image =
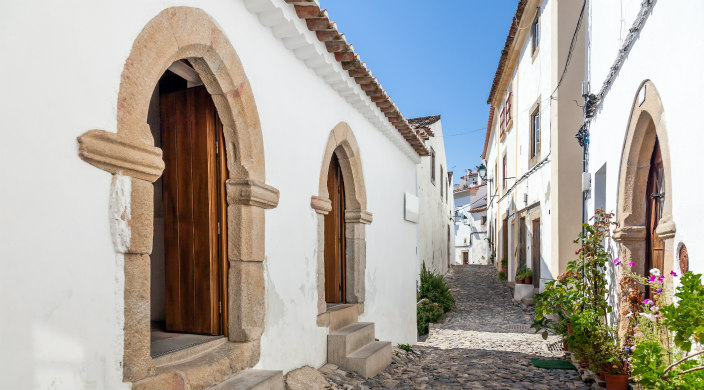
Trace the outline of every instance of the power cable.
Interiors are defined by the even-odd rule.
[[[578,33],[582,24],[584,14],[587,2],[587,0],[584,0],[574,33],[571,42],[566,60],[566,62],[559,80],[557,85],[550,97],[552,98],[559,88],[563,81],[569,64],[571,60],[573,51],[576,44],[577,38]]]

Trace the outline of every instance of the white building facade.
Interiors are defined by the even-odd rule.
[[[490,263],[490,256],[488,236],[487,202],[487,183],[477,184],[481,179],[468,181],[476,184],[463,188],[464,180],[454,192],[455,204],[455,249],[454,264],[477,264],[486,265]],[[466,176],[470,176],[471,169]],[[473,176],[477,176],[476,171]]]
[[[700,92],[704,87],[704,78],[698,69],[704,58],[702,40],[688,38],[695,35],[704,11],[704,4],[698,1],[656,2],[630,0],[619,2],[590,2],[587,11],[589,42],[587,53],[587,76],[593,100],[593,118],[589,119],[588,170],[592,179],[586,210],[591,217],[598,208],[615,214],[619,225],[614,234],[615,240],[609,248],[625,263],[633,260],[637,273],[646,274],[651,267],[659,268],[667,275],[672,269],[679,274],[687,270],[704,273],[704,245],[700,239],[704,231],[700,219],[704,209],[700,197],[702,185],[696,170],[701,161],[699,148],[704,142],[701,123],[696,114]]]
[[[581,4],[548,0],[530,0],[519,2],[517,9],[496,74],[488,102],[491,106],[483,155],[488,185],[487,201],[491,251],[496,253],[496,265],[500,268],[502,259],[508,260],[508,281],[514,281],[516,269],[521,265],[533,269],[535,288],[542,288],[545,282],[556,277],[574,257],[575,246],[572,242],[580,231],[581,150],[574,139],[574,134],[581,124],[582,110],[572,101],[581,99],[581,78],[583,74],[584,30],[573,31],[580,14]],[[565,66],[573,35],[576,43],[569,64]]]
[[[395,343],[416,343],[416,269],[407,262],[416,257],[417,225],[403,218],[404,193],[417,194],[417,165],[428,152],[423,139],[413,130],[315,2],[295,6],[281,0],[187,1],[75,3],[70,7],[54,2],[10,2],[0,6],[0,48],[9,55],[0,65],[3,74],[10,74],[0,104],[5,132],[0,148],[2,191],[0,260],[9,272],[2,272],[4,322],[0,332],[0,365],[5,369],[0,388],[66,388],[205,388],[247,368],[287,371],[305,365],[318,367],[327,361],[327,341],[333,314],[328,311],[328,243],[339,257],[335,303],[350,304],[360,321],[374,322],[377,338]],[[174,358],[154,355],[153,322],[171,319],[184,327],[206,326],[217,339],[209,350],[182,349]],[[198,277],[199,305],[208,312],[197,314],[170,306],[164,296],[180,290],[187,301],[195,288],[178,277],[164,281],[159,272],[173,273],[172,254],[192,255],[197,247],[211,254],[209,268]],[[180,114],[202,105],[210,110],[199,111],[209,138],[185,126],[175,141],[159,129]],[[196,366],[173,366],[197,353]],[[204,229],[210,234],[198,242],[190,235]],[[183,111],[163,109],[189,101]],[[172,231],[182,223],[202,228]],[[194,268],[181,264],[184,275],[194,275]],[[177,91],[182,97],[169,100],[166,91]],[[438,169],[437,184],[446,183]],[[181,245],[168,240],[176,234]]]
[[[452,182],[447,167],[442,126],[440,115],[409,119],[409,123],[425,140],[425,144],[430,152],[430,156],[422,158],[417,170],[419,212],[418,225],[418,275],[423,264],[432,272],[443,274],[447,271],[454,253],[452,214],[454,198],[451,193],[452,189]]]

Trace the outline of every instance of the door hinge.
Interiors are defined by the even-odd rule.
[[[220,235],[221,233],[221,226],[219,221],[217,224],[217,234]]]
[[[222,303],[223,302],[219,301],[219,314],[222,314]]]

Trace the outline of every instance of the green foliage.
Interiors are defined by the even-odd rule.
[[[581,362],[587,365],[594,372],[605,372],[611,374],[625,374],[625,368],[623,364],[623,358],[617,341],[613,336],[609,327],[604,325],[600,315],[592,311],[586,310],[574,315],[570,318],[571,324],[572,334],[567,336],[567,341],[570,348]]]
[[[442,318],[443,313],[443,309],[437,302],[431,302],[425,298],[417,307],[417,329],[419,335],[427,334],[429,329],[429,322],[436,322]]]
[[[652,269],[652,277],[648,279],[631,272],[628,277],[658,293],[654,294],[655,301],[644,300],[641,306],[629,314],[631,328],[633,328],[631,366],[632,378],[644,389],[668,390],[697,389],[704,389],[704,359],[700,353],[691,353],[694,345],[701,343],[704,327],[704,287],[701,282],[701,275],[688,272],[683,275],[675,294],[678,299],[677,304],[666,302],[664,290],[671,282],[670,276],[659,276],[659,270]],[[674,343],[665,342],[674,334]]]
[[[398,344],[397,346],[398,348],[403,350],[407,352],[408,352],[412,351],[412,347],[410,345],[406,344]]]
[[[531,278],[533,275],[532,270],[529,269],[523,266],[517,269],[516,274],[516,279],[519,280],[527,278]]]
[[[507,276],[505,272],[502,270],[498,272],[498,276],[499,280],[507,280]]]
[[[502,258],[501,263],[501,264],[503,267],[507,267],[508,265],[508,259],[509,258],[506,257]]]
[[[681,277],[681,284],[677,289],[675,296],[679,299],[678,305],[671,304],[661,308],[665,318],[664,324],[671,331],[675,333],[674,341],[676,346],[687,352],[691,351],[693,341],[701,343],[704,337],[704,286],[702,286],[701,275],[688,272]]]
[[[578,258],[568,263],[566,272],[558,276],[558,280],[547,282],[544,292],[536,295],[535,320],[531,327],[537,332],[542,332],[543,338],[547,338],[549,330],[562,335],[579,360],[597,372],[602,371],[610,373],[625,373],[624,358],[621,353],[616,330],[611,328],[607,320],[607,313],[611,312],[611,307],[608,302],[609,291],[606,276],[607,265],[610,257],[604,246],[604,242],[609,236],[611,230],[613,214],[597,210],[591,224],[583,224],[583,231],[574,242],[582,245],[577,252]],[[573,333],[568,335],[567,326],[570,322]]]
[[[449,287],[445,281],[443,276],[427,270],[424,263],[423,264],[420,277],[420,287],[419,285],[417,296],[419,300],[425,298],[441,305],[443,311],[447,312],[455,308],[455,301],[450,291]]]
[[[418,334],[426,334],[428,331],[428,324],[431,322],[436,322],[442,318],[443,313],[447,312],[455,308],[455,301],[443,276],[439,275],[427,270],[423,263],[420,276],[420,285],[418,286],[417,297],[420,301],[417,310],[417,324]]]

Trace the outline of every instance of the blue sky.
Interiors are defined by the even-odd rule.
[[[486,102],[496,68],[517,3],[517,0],[447,0],[437,1],[405,0],[320,0],[322,8],[327,9],[331,20],[337,23],[338,31],[343,33],[406,118],[441,114],[449,170],[460,172],[479,164],[485,135],[489,107]]]

